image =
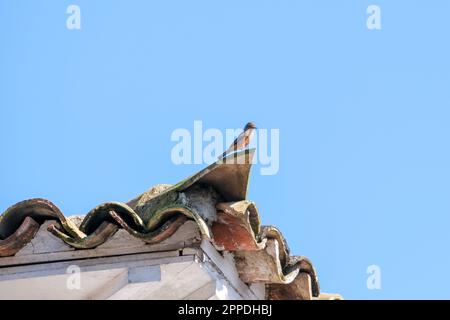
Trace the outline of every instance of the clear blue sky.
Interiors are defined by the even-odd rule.
[[[261,128],[280,128],[280,170],[276,176],[261,176],[257,167],[253,169],[249,197],[257,203],[264,224],[274,224],[282,230],[294,253],[309,256],[317,267],[323,291],[341,293],[347,298],[372,299],[387,298],[450,298],[450,231],[450,68],[449,23],[450,1],[260,1],[211,1],[203,0],[137,1],[84,1],[32,1],[0,0],[0,212],[20,200],[35,197],[49,198],[67,214],[83,214],[100,203],[111,200],[126,201],[157,183],[175,183],[203,167],[196,165],[173,165],[170,158],[172,131],[177,128],[192,129],[194,120],[201,120],[208,128],[239,128],[248,120],[252,120]],[[382,15],[382,30],[369,31],[366,27],[366,7],[371,4],[380,5]],[[366,268],[373,264],[380,266],[382,274],[382,290],[368,290]],[[70,3],[81,7],[81,30],[67,30],[66,9]]]

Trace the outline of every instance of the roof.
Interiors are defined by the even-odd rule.
[[[210,242],[218,252],[231,252],[240,278],[246,283],[264,283],[266,288],[266,299],[306,299],[320,296],[319,280],[312,262],[304,256],[292,255],[281,232],[275,226],[262,226],[256,204],[247,199],[247,191],[252,159],[255,150],[245,150],[232,155],[211,165],[188,178],[172,186],[166,185],[158,185],[126,203],[120,202],[108,202],[97,206],[81,218],[67,218],[55,204],[45,199],[31,199],[20,202],[7,209],[0,217],[0,257],[13,257],[35,238],[40,227],[45,223],[49,232],[69,246],[78,250],[88,250],[105,244],[121,229],[147,244],[158,244],[172,237],[177,230],[189,221],[195,221],[203,240]]]

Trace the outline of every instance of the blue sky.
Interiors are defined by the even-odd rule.
[[[83,214],[102,202],[113,200],[126,201],[157,183],[175,183],[204,166],[200,165],[174,165],[170,159],[172,131],[178,128],[192,129],[194,120],[202,120],[204,128],[239,128],[252,119],[260,128],[280,128],[280,171],[274,176],[263,176],[256,165],[251,179],[249,197],[257,203],[264,224],[274,224],[282,230],[294,253],[310,257],[316,266],[323,291],[340,293],[349,299],[450,298],[450,257],[448,253],[450,217],[450,85],[448,1],[255,1],[200,1],[196,0],[144,1],[83,1],[26,1],[0,0],[0,212],[22,199],[44,197],[54,202],[67,214]],[[366,29],[366,9],[371,3],[381,7],[382,30]],[[68,30],[66,9],[72,3],[81,8],[81,30]],[[381,268],[381,290],[368,290],[366,268],[375,264]]]

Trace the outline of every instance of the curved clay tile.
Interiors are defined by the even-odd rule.
[[[320,291],[316,272],[311,262],[305,257],[298,256],[290,257],[289,249],[283,236],[277,228],[272,226],[260,226],[260,220],[255,204],[250,201],[244,201],[221,203],[217,204],[217,218],[212,227],[214,243],[218,249],[234,252],[236,266],[242,280],[249,283],[259,282],[281,284],[285,285],[294,282],[300,272],[307,273],[311,279],[313,296],[318,296]]]
[[[217,217],[212,226],[212,231],[215,245],[219,249],[230,251],[249,250],[262,250],[266,243],[259,241],[260,227],[260,222],[258,213],[255,205],[252,201],[242,200],[244,201],[221,203],[216,204],[217,213]]]
[[[14,232],[4,239],[0,239],[0,257],[9,256],[13,255],[25,246],[29,242],[33,239],[39,229],[40,224],[30,217],[26,217],[21,224]]]

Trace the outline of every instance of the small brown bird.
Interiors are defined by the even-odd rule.
[[[225,157],[229,153],[244,149],[250,144],[250,141],[254,134],[255,129],[257,128],[255,124],[251,122],[248,122],[245,126],[243,131],[234,141],[230,146],[219,158],[220,159]]]

